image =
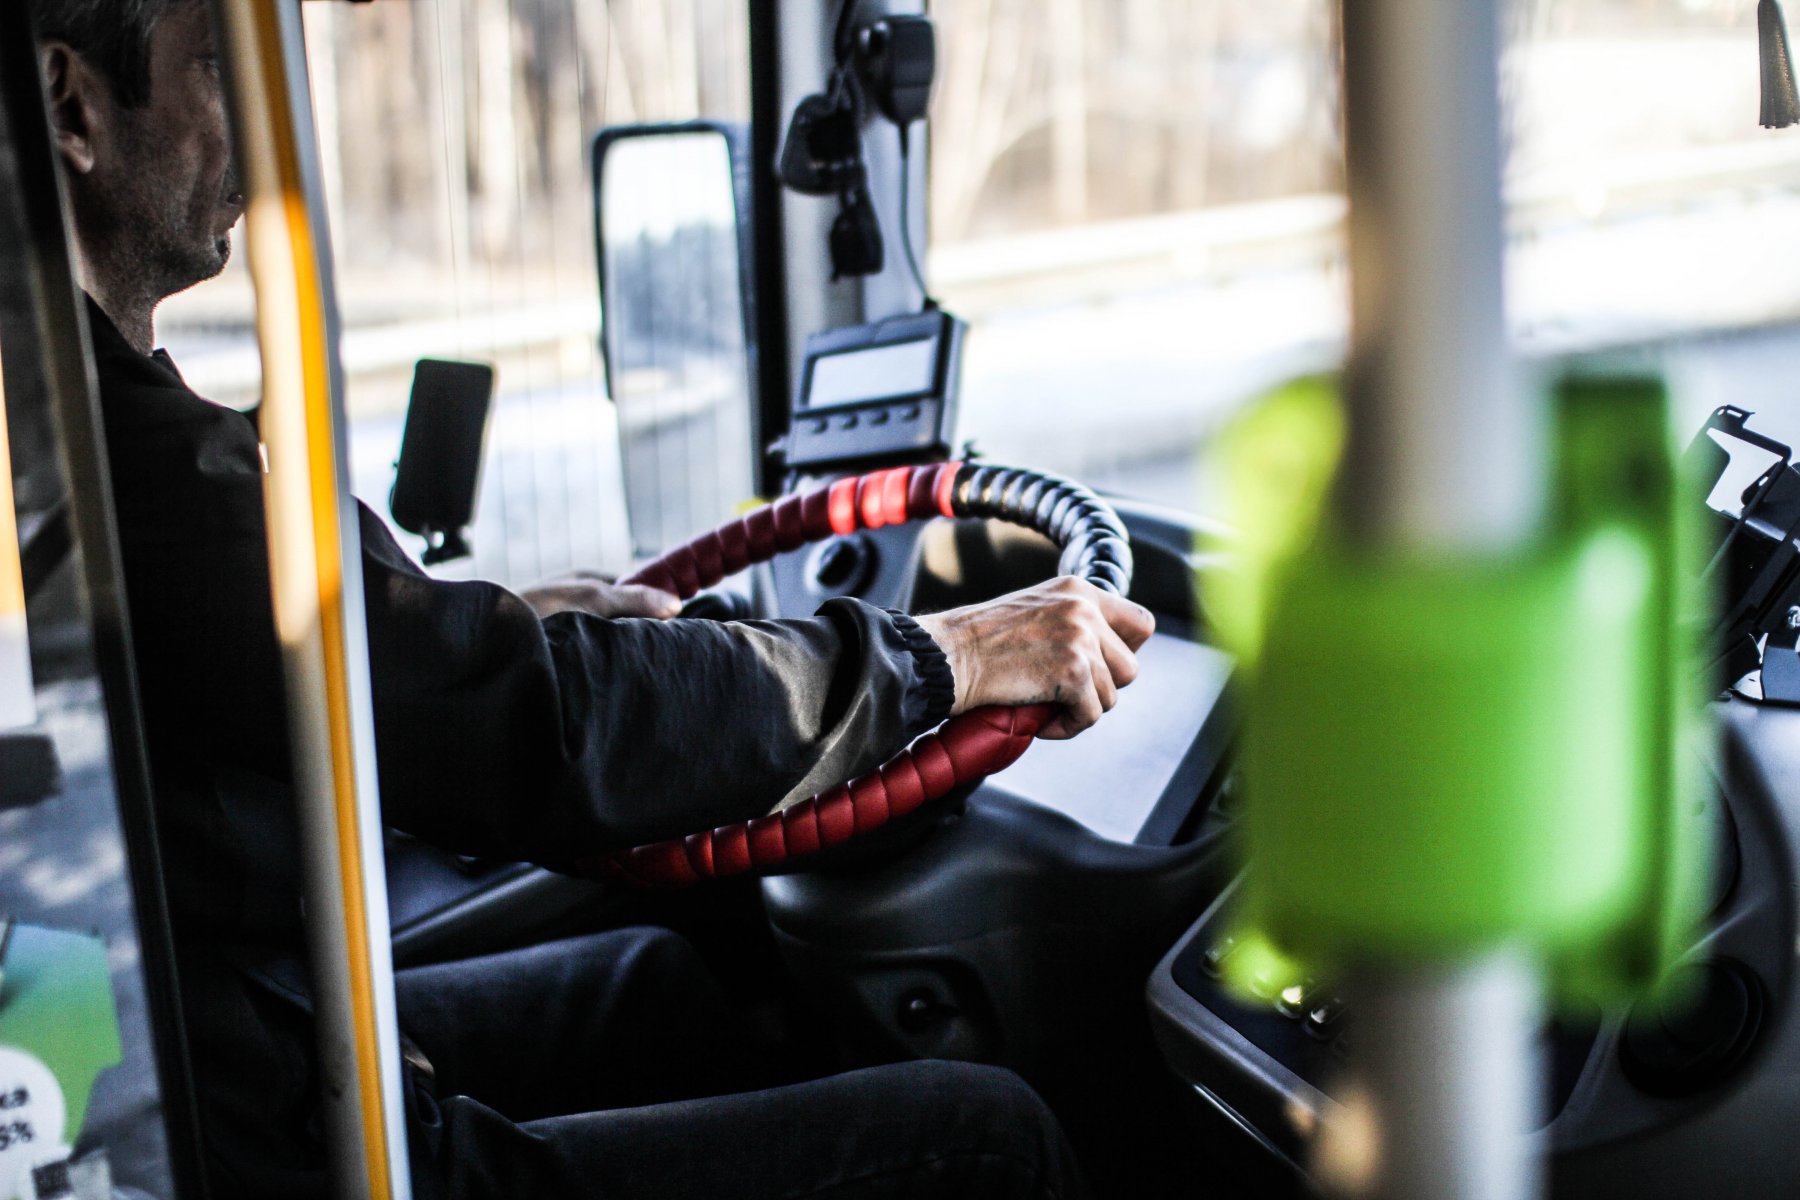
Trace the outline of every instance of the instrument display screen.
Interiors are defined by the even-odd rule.
[[[879,400],[926,395],[935,391],[938,353],[938,340],[927,338],[820,356],[812,366],[805,408],[815,410]]]

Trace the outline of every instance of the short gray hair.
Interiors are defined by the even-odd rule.
[[[150,87],[150,42],[155,26],[169,10],[186,0],[28,0],[37,40],[61,40],[77,51],[107,78],[120,105],[136,108],[148,102]]]

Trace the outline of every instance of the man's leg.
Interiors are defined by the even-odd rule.
[[[647,1200],[1021,1200],[1081,1200],[1088,1191],[1055,1118],[1023,1081],[1001,1069],[951,1062],[920,1062],[881,1067],[773,1090],[513,1124],[480,1104],[462,1098],[445,1102],[440,1157],[449,1200],[494,1200],[522,1196]]]
[[[418,1149],[429,1193],[464,1200],[522,1196],[668,1198],[802,1198],[1044,1197],[1069,1200],[1087,1193],[1056,1120],[1029,1087],[1008,1071],[935,1061],[878,1068],[763,1092],[743,1092],[764,1077],[745,1048],[749,1040],[694,950],[666,929],[629,929],[398,974],[400,1024],[434,1062],[440,1103]]]
[[[748,1037],[694,949],[678,935],[663,929],[633,927],[467,960],[404,970],[395,978],[400,1026],[433,1063],[438,1096],[468,1095],[515,1121],[719,1094],[759,1086],[764,1076],[754,1068]]]

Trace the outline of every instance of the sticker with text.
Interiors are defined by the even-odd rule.
[[[0,1046],[0,1200],[51,1200],[72,1195],[67,1166],[70,1150],[63,1142],[66,1113],[63,1090],[43,1061],[18,1047]]]

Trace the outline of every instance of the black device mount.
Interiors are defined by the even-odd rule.
[[[935,34],[929,17],[895,14],[856,28],[851,25],[855,0],[842,0],[834,38],[835,64],[824,91],[804,97],[795,108],[778,159],[778,173],[784,184],[800,194],[839,197],[840,209],[828,236],[834,279],[882,272],[887,260],[879,221],[869,191],[861,137],[865,109],[870,105],[900,128],[903,140],[908,124],[924,116],[936,68]]]
[[[471,554],[465,530],[473,519],[482,458],[482,449],[495,382],[494,368],[486,364],[423,359],[417,363],[389,507],[399,527],[427,539],[421,562],[428,567]]]
[[[1788,445],[1747,428],[1751,412],[1726,405],[1714,411],[1684,455],[1684,475],[1708,489],[1701,497],[1709,523],[1710,555],[1702,577],[1718,590],[1718,606],[1711,626],[1709,652],[1714,678],[1728,688],[1761,666],[1761,699],[1766,703],[1800,705],[1800,474]],[[1739,494],[1735,511],[1707,502],[1741,455],[1770,461]]]

